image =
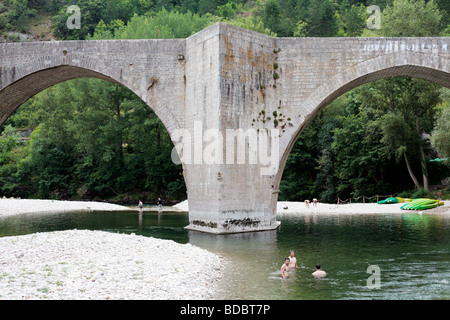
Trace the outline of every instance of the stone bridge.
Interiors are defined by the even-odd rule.
[[[182,162],[189,203],[189,229],[215,233],[227,233],[276,229],[279,224],[276,220],[276,205],[280,181],[286,160],[298,136],[319,111],[340,95],[358,86],[379,79],[402,75],[425,79],[450,88],[450,38],[275,38],[221,23],[217,23],[186,39],[154,40],[65,41],[53,42],[13,43],[0,45],[0,126],[25,101],[42,90],[66,80],[84,77],[98,78],[124,85],[135,93],[152,108],[163,123],[171,136]]]

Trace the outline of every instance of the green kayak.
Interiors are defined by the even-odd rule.
[[[425,210],[438,207],[439,206],[445,204],[441,201],[432,199],[421,198],[419,199],[413,199],[412,201],[401,206],[401,209],[406,210]]]
[[[390,197],[384,200],[379,201],[378,204],[384,204],[401,203],[411,201],[411,199],[406,199],[399,197]]]

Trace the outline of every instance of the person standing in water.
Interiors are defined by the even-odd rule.
[[[316,278],[321,278],[326,277],[327,273],[325,271],[321,270],[321,266],[320,264],[316,264],[315,269],[316,271],[311,274]]]
[[[161,198],[158,198],[157,203],[159,212],[163,211],[162,210],[162,202]]]
[[[289,270],[290,270],[289,266],[290,260],[288,256],[286,259],[285,257],[285,262],[281,267],[281,275],[283,279],[285,279],[289,278]]]
[[[289,264],[289,268],[293,270],[297,268],[298,268],[297,261],[297,260],[294,256],[294,250],[290,250],[290,254],[289,258],[290,262]]]

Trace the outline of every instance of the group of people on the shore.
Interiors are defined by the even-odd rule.
[[[163,202],[161,198],[158,198],[157,203],[156,203],[158,207],[158,210],[161,211],[162,211],[162,206]],[[138,205],[138,206],[141,212],[143,209],[143,203],[140,199]]]
[[[290,272],[290,271],[294,270],[298,268],[297,261],[297,260],[294,255],[294,250],[290,250],[290,254],[288,258],[287,256],[284,263],[281,267],[281,275],[283,279],[285,279],[289,278]],[[316,263],[315,267],[315,271],[311,274],[316,278],[322,278],[326,276],[327,275],[325,271],[321,270],[321,265]]]
[[[312,201],[314,207],[317,207],[318,201],[315,197]],[[309,208],[309,206],[311,202],[308,200],[306,200],[304,201],[307,208]]]

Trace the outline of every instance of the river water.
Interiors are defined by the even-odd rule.
[[[147,210],[141,215],[137,212],[57,213],[38,215],[31,214],[0,218],[0,237],[69,229],[84,229],[135,234],[173,240],[179,243],[190,243],[216,253],[231,261],[233,267],[228,268],[221,283],[217,298],[222,299],[378,299],[386,300],[415,299],[450,299],[450,217],[446,215],[432,215],[411,213],[399,214],[332,215],[306,214],[280,216],[281,227],[274,231],[226,235],[213,235],[185,230],[188,220],[188,214],[165,211],[161,214]],[[292,248],[295,252],[299,267],[287,280],[281,279],[280,268]],[[317,262],[328,275],[325,279],[314,279],[311,275]]]

